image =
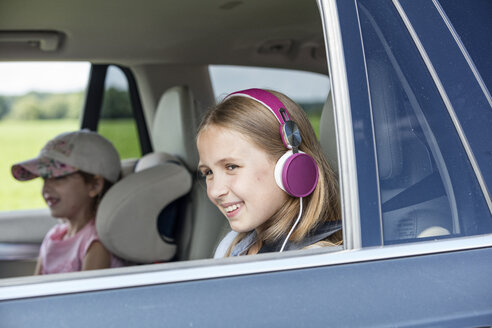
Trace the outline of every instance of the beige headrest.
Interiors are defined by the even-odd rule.
[[[198,165],[198,155],[195,144],[195,136],[197,127],[197,123],[195,111],[195,102],[189,87],[185,86],[175,86],[165,91],[161,97],[157,107],[152,128],[152,141],[154,150],[171,154],[180,158],[190,171],[195,170]]]
[[[148,154],[139,159],[135,166],[134,172],[138,172],[160,165],[168,163],[172,163],[180,165],[180,161],[176,157],[171,155],[167,153],[159,152]]]
[[[433,226],[431,227],[430,227],[421,232],[417,237],[418,238],[433,237],[446,235],[450,235],[450,232],[446,228],[438,226]]]
[[[150,263],[158,261],[165,261],[171,259],[176,254],[176,245],[172,240],[165,241],[158,230],[158,222],[159,216],[167,206],[188,193],[191,189],[192,179],[190,173],[171,156],[166,154],[153,153],[145,156],[140,160],[136,167],[139,171],[128,175],[111,187],[103,198],[99,206],[96,219],[96,226],[100,239],[110,252],[126,260],[138,263]]]

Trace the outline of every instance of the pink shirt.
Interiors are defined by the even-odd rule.
[[[40,254],[42,266],[41,274],[46,274],[81,271],[84,258],[91,243],[99,240],[95,226],[95,221],[92,220],[78,232],[74,236],[63,239],[68,229],[67,224],[58,224],[51,229],[47,234],[44,239],[40,249]],[[124,265],[121,260],[111,254],[111,267],[119,267]]]

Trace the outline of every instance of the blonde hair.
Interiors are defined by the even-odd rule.
[[[325,158],[312,126],[303,110],[291,99],[279,92],[266,90],[275,95],[283,103],[291,118],[298,126],[301,134],[302,142],[299,149],[313,157],[318,166],[319,174],[318,183],[313,193],[303,199],[303,209],[302,219],[288,240],[297,242],[305,238],[307,234],[326,221],[341,220],[341,214],[337,179],[332,169]],[[256,101],[247,97],[235,96],[226,99],[208,111],[203,118],[199,127],[197,135],[202,131],[212,126],[216,126],[234,130],[244,135],[254,144],[271,156],[272,160],[276,162],[286,151],[279,132],[279,123],[276,118],[267,108]],[[299,198],[289,196],[278,212],[257,229],[257,242],[251,247],[252,253],[256,253],[265,242],[274,242],[286,235],[294,223],[299,211]],[[342,239],[341,231],[337,231],[329,240],[335,245],[341,243]],[[247,233],[239,233],[226,254],[228,256],[235,245],[247,235]]]

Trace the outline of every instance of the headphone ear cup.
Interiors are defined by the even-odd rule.
[[[279,187],[290,195],[296,197],[303,197],[307,196],[313,192],[318,182],[318,168],[314,159],[305,153],[300,151],[294,154],[290,149],[277,161],[274,173],[276,182]]]
[[[283,181],[283,177],[282,179],[284,165],[288,158],[293,155],[293,154],[292,150],[289,150],[283,155],[279,158],[276,164],[274,172],[275,180],[277,184],[283,191],[287,192],[284,186]]]

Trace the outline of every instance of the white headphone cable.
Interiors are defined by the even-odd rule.
[[[296,220],[288,234],[284,241],[282,246],[279,252],[283,252],[284,249],[288,240],[295,228],[299,222],[302,215],[302,197],[299,198],[300,202],[300,207],[299,214]]]

